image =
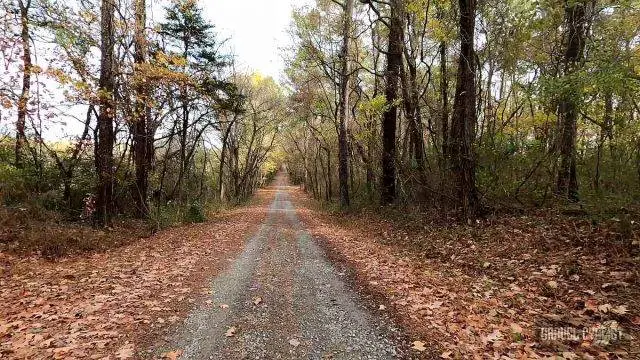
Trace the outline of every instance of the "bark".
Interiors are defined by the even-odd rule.
[[[114,20],[115,4],[113,0],[103,0],[101,6],[101,58],[99,84],[99,114],[97,120],[96,159],[96,169],[98,176],[96,191],[96,198],[95,221],[96,225],[109,226],[114,212],[114,200],[113,196],[114,180],[114,160],[113,156],[114,136],[113,120],[115,113],[115,107],[113,96],[115,84],[113,68],[114,58]]]
[[[476,4],[476,0],[459,0],[460,12],[459,26],[460,30],[461,46],[458,68],[456,88],[449,146],[451,165],[456,191],[457,207],[467,219],[475,217],[478,209],[478,201],[475,180],[475,156],[473,144],[477,119],[476,108],[475,60],[474,39]]]
[[[344,7],[343,30],[343,41],[340,60],[341,64],[340,98],[339,107],[339,132],[338,136],[339,156],[339,180],[340,206],[344,208],[348,207],[350,202],[349,193],[349,153],[347,137],[347,126],[349,111],[349,94],[350,68],[349,64],[350,40],[353,6],[353,0],[346,0]]]
[[[30,44],[30,33],[28,12],[31,4],[30,0],[25,3],[23,0],[18,0],[20,14],[21,30],[21,39],[23,54],[23,73],[21,94],[18,103],[18,109],[16,125],[15,160],[15,165],[18,169],[23,167],[23,161],[22,157],[23,149],[26,143],[26,136],[25,132],[26,124],[26,116],[28,112],[28,103],[30,95],[32,63]]]
[[[439,46],[440,64],[440,86],[441,114],[440,123],[441,129],[442,165],[446,165],[449,152],[449,109],[448,86],[447,49],[447,45],[446,41],[441,41]],[[438,14],[439,20],[444,21],[444,13],[442,9],[439,9]],[[442,166],[443,171],[446,166]]]
[[[134,147],[133,147],[136,176],[136,190],[134,195],[136,203],[136,214],[140,219],[145,217],[149,214],[148,198],[150,155],[152,140],[150,134],[147,103],[148,99],[148,92],[141,75],[136,78],[137,83],[135,87],[136,99],[134,114]],[[145,32],[146,20],[146,5],[145,0],[135,0],[135,24],[134,47],[134,55],[135,71],[139,72],[142,65],[146,62],[147,52]]]
[[[559,105],[560,131],[559,144],[560,166],[558,174],[556,189],[557,194],[570,200],[578,201],[578,184],[576,172],[576,153],[577,119],[578,111],[576,101],[571,94],[564,94]],[[587,28],[588,28],[587,11],[590,1],[565,0],[565,19],[567,31],[566,38],[566,50],[564,56],[564,75],[570,75],[576,71],[583,61]]]
[[[393,203],[396,197],[396,140],[398,87],[400,72],[400,68],[402,64],[403,34],[402,17],[404,3],[400,0],[393,0],[391,3],[391,12],[390,17],[388,47],[386,55],[387,62],[385,71],[386,85],[385,89],[386,107],[383,114],[382,129],[382,158],[381,199],[381,204],[386,205]]]
[[[415,63],[407,58],[407,68],[409,71],[408,75],[401,64],[401,75],[403,95],[403,101],[405,113],[407,120],[410,141],[409,150],[410,159],[415,162],[421,173],[424,169],[424,144],[422,132],[422,126],[419,106],[418,101],[419,96],[417,86],[417,71]]]
[[[223,201],[225,196],[224,191],[224,169],[226,158],[227,148],[228,148],[227,144],[230,132],[239,114],[234,113],[233,119],[226,127],[223,133],[222,144],[220,159],[219,170],[219,179],[218,190],[219,200]]]
[[[187,98],[186,89],[185,89],[182,96],[183,100],[182,111],[182,123],[180,131],[180,149],[179,153],[180,161],[180,167],[177,182],[175,188],[173,192],[178,192],[178,198],[181,203],[183,202],[184,192],[183,185],[184,181],[183,180],[187,170],[187,161],[186,157],[187,147],[187,143],[189,120],[190,113],[189,108],[189,104]]]
[[[604,146],[604,142],[608,136],[611,140],[611,131],[613,120],[613,101],[611,92],[607,92],[605,95],[605,110],[603,122],[601,126],[600,136],[598,141],[597,148],[596,165],[593,185],[595,190],[598,191],[600,190],[601,165],[602,154]]]

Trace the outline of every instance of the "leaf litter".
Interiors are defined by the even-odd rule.
[[[412,218],[403,212],[391,220],[378,210],[333,214],[323,211],[299,190],[294,196],[300,216],[314,237],[320,240],[330,257],[353,268],[355,280],[369,292],[383,298],[394,317],[414,338],[412,349],[424,358],[481,359],[572,359],[631,359],[640,357],[640,265],[639,252],[620,240],[615,228],[607,224],[593,225],[591,221],[550,213],[538,213],[522,216],[496,216],[471,225],[453,225],[440,215],[419,214],[421,219]],[[550,328],[557,329],[570,328],[593,331],[622,330],[617,341],[600,341],[591,333],[570,341],[548,341],[541,337],[541,330]],[[635,229],[631,236],[637,240],[639,231]],[[426,351],[419,351],[423,342]],[[379,301],[371,306],[379,308]]]
[[[0,304],[0,358],[58,359],[67,358],[96,358],[107,357],[123,359],[131,358],[175,324],[210,293],[207,280],[212,277],[227,264],[226,258],[234,257],[244,244],[244,235],[253,233],[265,217],[265,206],[260,205],[268,200],[268,194],[257,195],[253,205],[220,213],[211,222],[171,229],[105,252],[66,257],[54,262],[34,256],[22,257],[0,252]],[[177,358],[179,350],[165,354],[167,359]]]

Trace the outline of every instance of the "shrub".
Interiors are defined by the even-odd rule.
[[[185,215],[184,220],[185,223],[202,223],[206,221],[206,217],[205,212],[202,206],[197,202],[193,202],[189,207]]]

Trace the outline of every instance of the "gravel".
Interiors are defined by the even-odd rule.
[[[267,219],[260,229],[248,242],[243,252],[227,269],[211,282],[212,302],[193,311],[168,342],[157,346],[153,352],[159,354],[165,351],[178,349],[183,351],[181,359],[392,359],[402,357],[393,340],[399,332],[390,322],[369,312],[357,294],[346,284],[338,270],[331,264],[298,219],[285,186],[278,186],[274,201],[269,207]],[[235,331],[232,336],[226,336],[232,326]],[[278,183],[283,184],[284,180],[280,178]]]

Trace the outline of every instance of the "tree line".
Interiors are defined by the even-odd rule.
[[[454,210],[463,218],[470,219],[496,206],[540,206],[553,203],[596,203],[605,198],[622,205],[637,202],[640,188],[640,151],[638,91],[640,84],[640,56],[639,39],[640,5],[639,1],[571,0],[526,1],[432,0],[319,0],[295,11],[290,33],[295,42],[289,52],[288,76],[296,111],[286,143],[291,176],[317,198],[330,200],[337,196],[343,209],[354,203],[421,204]]]
[[[146,15],[152,5],[146,1],[82,0],[67,2],[52,0],[14,0],[2,2],[0,45],[3,74],[0,83],[0,200],[7,206],[37,205],[66,213],[69,219],[84,219],[98,226],[110,226],[114,218],[121,215],[155,219],[160,222],[167,217],[181,217],[194,211],[203,212],[207,204],[244,201],[277,170],[274,153],[279,123],[286,114],[284,91],[272,78],[236,71],[233,57],[224,50],[224,42],[217,38],[213,24],[206,20],[197,0],[179,0],[168,2],[159,21],[150,21]]]

